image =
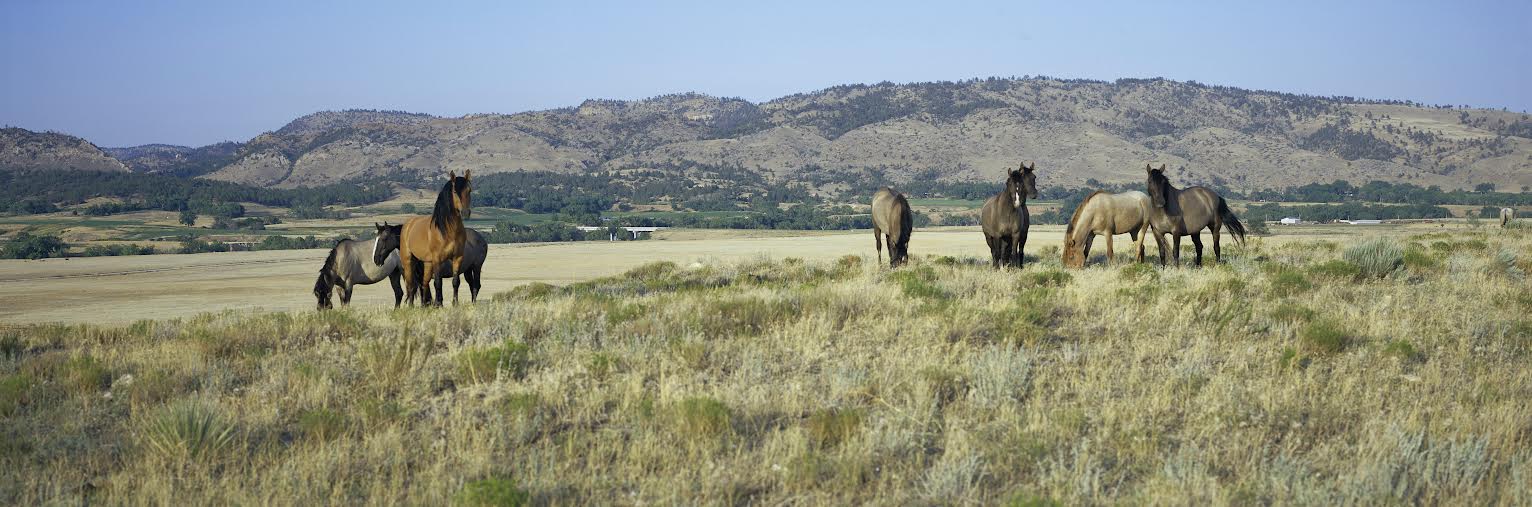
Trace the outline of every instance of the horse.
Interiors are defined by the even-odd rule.
[[[331,296],[336,287],[341,290],[341,303],[346,306],[351,299],[354,286],[375,284],[385,278],[389,279],[394,291],[395,307],[399,306],[403,293],[401,286],[400,258],[397,249],[397,236],[400,225],[385,224],[375,224],[379,235],[374,241],[368,242],[345,239],[339,241],[330,251],[320,271],[313,292],[317,299],[319,310],[333,308]],[[391,244],[384,237],[393,237]]]
[[[881,265],[883,245],[885,237],[889,248],[890,266],[896,268],[905,263],[908,252],[908,245],[912,229],[912,215],[911,208],[905,196],[887,187],[883,187],[873,196],[871,208],[875,243]]]
[[[1076,268],[1084,267],[1096,235],[1105,236],[1108,262],[1114,260],[1113,235],[1126,233],[1130,235],[1137,251],[1136,261],[1144,262],[1144,241],[1151,229],[1149,221],[1151,200],[1147,194],[1137,191],[1131,191],[1115,194],[1098,190],[1088,195],[1075,210],[1066,229],[1062,260],[1065,267]]]
[[[1508,227],[1508,225],[1514,218],[1514,210],[1509,207],[1500,209],[1500,224],[1502,228]]]
[[[1029,225],[1029,216],[1025,204],[1027,198],[1039,198],[1035,183],[1034,162],[1030,166],[1024,163],[1016,170],[1010,170],[1003,191],[987,199],[981,210],[981,227],[991,252],[992,266],[998,270],[1002,265],[1022,266],[1023,252]]]
[[[476,302],[481,285],[481,273],[484,262],[487,256],[488,244],[482,234],[475,229],[467,228],[463,254],[459,272],[453,272],[450,265],[443,263],[439,278],[452,278],[452,287],[454,291],[453,304],[457,304],[461,278],[467,278],[471,293],[471,302]]]
[[[445,263],[454,273],[459,272],[467,233],[463,221],[471,215],[471,170],[459,177],[449,170],[449,177],[438,195],[431,215],[412,218],[405,222],[401,231],[399,251],[408,299],[413,301],[415,292],[421,292],[423,305],[429,303],[429,290],[426,286],[430,279],[435,279],[436,287],[435,306],[442,306],[443,299],[441,278],[432,276],[421,276],[427,273],[441,273]]]
[[[1163,235],[1168,234],[1173,238],[1172,254],[1177,265],[1180,265],[1180,242],[1182,236],[1190,236],[1196,250],[1196,265],[1202,265],[1203,244],[1200,238],[1200,231],[1205,228],[1210,229],[1215,259],[1221,262],[1220,229],[1226,225],[1239,244],[1243,244],[1246,230],[1221,196],[1209,189],[1199,186],[1182,189],[1174,188],[1164,174],[1165,164],[1156,170],[1146,163],[1148,193],[1152,202],[1150,222],[1160,253],[1161,266],[1166,264],[1166,242]]]

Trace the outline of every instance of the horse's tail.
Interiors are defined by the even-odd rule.
[[[1225,199],[1220,196],[1218,199],[1218,207],[1217,211],[1224,225],[1228,227],[1232,234],[1242,246],[1245,241],[1246,229],[1236,216],[1228,206]]]
[[[332,278],[334,271],[334,266],[336,258],[336,254],[339,245],[331,249],[326,259],[319,272],[314,289],[314,294],[322,299],[326,299],[330,292],[333,286]]]

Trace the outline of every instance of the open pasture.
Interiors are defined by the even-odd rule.
[[[1328,228],[1330,241],[1294,228],[1231,251],[1228,263],[1201,269],[1124,265],[1062,271],[1054,257],[998,274],[983,264],[977,230],[916,231],[912,266],[893,271],[873,264],[869,234],[834,234],[503,247],[492,253],[491,301],[458,308],[393,310],[376,304],[387,288],[361,292],[369,300],[347,309],[264,313],[239,310],[130,324],[14,326],[0,334],[0,501],[7,503],[316,503],[891,504],[1525,504],[1532,501],[1532,375],[1525,366],[1532,355],[1531,234],[1522,229],[1439,232],[1400,228]],[[252,298],[280,292],[304,309],[312,252],[282,252],[268,265],[216,266],[240,255],[145,257],[205,263],[176,277],[213,279],[228,272],[293,269],[291,287],[246,289]],[[103,320],[149,317],[146,300],[123,294],[83,310]],[[569,282],[603,273],[617,275],[559,286],[519,283],[539,257],[537,279]],[[1038,253],[1057,243],[1055,231],[1037,235]],[[50,262],[45,273],[73,273]]]

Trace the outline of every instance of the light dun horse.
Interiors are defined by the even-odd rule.
[[[1103,191],[1095,191],[1087,196],[1075,210],[1066,229],[1062,260],[1065,267],[1082,268],[1086,263],[1093,242],[1097,234],[1105,236],[1108,264],[1114,260],[1113,235],[1127,233],[1133,239],[1138,263],[1144,261],[1144,241],[1151,229],[1149,221],[1152,206],[1150,197],[1143,192],[1131,191],[1114,194]]]
[[[1165,164],[1156,170],[1146,163],[1148,193],[1153,204],[1150,216],[1150,222],[1160,253],[1162,266],[1166,263],[1166,244],[1163,234],[1172,235],[1174,244],[1171,250],[1175,262],[1179,266],[1180,242],[1182,236],[1190,236],[1196,250],[1196,265],[1202,265],[1203,246],[1200,236],[1200,230],[1210,228],[1215,259],[1221,261],[1220,228],[1227,225],[1238,242],[1243,244],[1246,230],[1228,207],[1224,199],[1211,190],[1199,186],[1181,189],[1174,188],[1164,174]]]
[[[910,206],[904,195],[884,186],[874,194],[871,210],[876,247],[880,265],[882,261],[882,249],[885,236],[889,248],[890,266],[896,268],[905,262],[908,254],[908,245],[912,229],[912,215]]]
[[[318,301],[318,309],[333,308],[331,297],[334,290],[339,289],[341,293],[341,303],[346,306],[352,298],[354,286],[374,284],[385,278],[389,279],[395,294],[395,307],[399,306],[403,293],[400,282],[401,272],[399,268],[400,260],[397,250],[397,236],[400,225],[374,224],[378,231],[378,238],[370,242],[347,239],[341,240],[331,250],[321,269],[313,291]],[[391,242],[384,237],[393,238]]]
[[[1500,224],[1502,228],[1508,227],[1508,225],[1514,218],[1514,210],[1511,208],[1502,208],[1500,211]]]
[[[981,211],[981,226],[991,252],[993,267],[1010,266],[1022,267],[1023,251],[1029,226],[1029,216],[1025,204],[1027,198],[1038,198],[1034,175],[1035,163],[1030,165],[1022,164],[1019,170],[1009,170],[1004,190],[986,200]]]
[[[421,276],[427,273],[442,273],[445,264],[453,273],[459,273],[467,234],[462,221],[471,215],[471,171],[466,171],[462,177],[457,177],[453,172],[449,172],[449,179],[439,193],[431,216],[413,217],[404,224],[400,238],[400,257],[408,298],[412,300],[417,291],[422,293],[422,303],[428,303],[429,291],[425,285],[435,278],[436,290],[435,306],[441,306],[443,299],[441,279],[434,276]]]

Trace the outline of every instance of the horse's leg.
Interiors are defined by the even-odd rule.
[[[477,298],[477,294],[480,290],[481,284],[480,278],[481,274],[481,268],[473,268],[466,274],[471,293],[471,302],[476,303]]]
[[[436,263],[431,267],[436,268],[429,272],[434,273],[434,275],[427,280],[434,280],[435,300],[435,306],[442,307],[445,300],[445,294],[443,288],[443,277],[439,275],[441,267],[440,263]]]
[[[397,269],[389,275],[390,283],[394,293],[395,301],[395,308],[399,308],[403,295],[403,290],[401,286],[401,270]]]
[[[343,306],[348,305],[351,299],[353,292],[354,287],[351,283],[346,283],[341,287],[342,293],[341,298]]]
[[[882,258],[883,244],[882,246],[883,240],[882,235],[878,228],[874,226],[873,231],[875,242],[875,248],[877,252],[878,260],[878,264],[881,265],[883,261]]]
[[[413,255],[401,254],[399,271],[404,284],[405,294],[405,299],[410,306],[414,306],[416,301],[417,293],[417,282],[414,269],[415,262]]]
[[[1014,248],[1014,265],[1019,269],[1024,268],[1024,247],[1027,235],[1026,231],[1022,231],[1013,238]]]
[[[1202,266],[1203,256],[1203,244],[1200,238],[1200,231],[1199,231],[1190,235],[1196,251],[1196,256],[1195,260],[1198,267]]]
[[[458,305],[459,297],[460,282],[462,275],[458,274],[453,276],[452,281],[452,287],[454,291],[454,295],[452,299],[454,306]]]
[[[1000,266],[1000,241],[999,237],[984,236],[984,240],[985,244],[990,244],[990,267],[999,270]]]
[[[1215,262],[1221,263],[1220,231],[1221,221],[1215,220],[1210,227],[1213,250],[1215,257]]]
[[[1170,233],[1172,240],[1172,256],[1174,262],[1177,267],[1181,266],[1180,258],[1181,246],[1181,236],[1176,234],[1175,232]]]
[[[1145,260],[1144,240],[1149,231],[1141,225],[1140,228],[1133,231],[1131,237],[1134,241],[1134,246],[1137,252],[1134,260],[1138,263],[1143,263]]]
[[[1115,254],[1113,244],[1113,235],[1109,229],[1105,235],[1107,252],[1107,265],[1109,266],[1115,263]]]

